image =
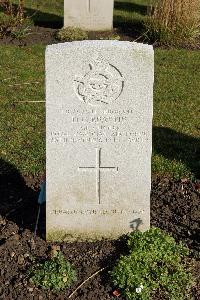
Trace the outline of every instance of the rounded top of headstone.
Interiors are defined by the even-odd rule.
[[[62,51],[67,48],[89,48],[87,47],[94,48],[98,48],[98,49],[110,47],[121,48],[128,49],[132,49],[136,51],[142,51],[153,52],[153,46],[151,45],[140,43],[125,41],[105,40],[86,40],[84,41],[77,41],[61,43],[50,45],[47,46],[46,51],[50,50],[51,51]]]

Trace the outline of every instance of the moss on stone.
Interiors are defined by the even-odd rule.
[[[102,237],[102,233],[95,232],[91,232],[85,233],[74,231],[67,231],[63,230],[49,229],[46,235],[46,240],[49,241],[56,242],[54,241],[61,242],[71,242],[80,241],[78,242],[87,241],[96,241],[106,239],[115,239],[119,238],[119,234],[109,233],[109,232],[103,236]]]

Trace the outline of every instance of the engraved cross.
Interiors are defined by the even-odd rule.
[[[91,0],[88,0],[88,10],[90,14],[91,11]]]
[[[82,170],[88,171],[90,169],[96,171],[96,195],[98,203],[101,204],[100,189],[101,185],[100,184],[100,172],[103,171],[107,170],[108,171],[114,170],[118,171],[118,167],[105,167],[101,166],[101,148],[96,148],[96,164],[95,166],[87,167],[80,167],[77,169]]]

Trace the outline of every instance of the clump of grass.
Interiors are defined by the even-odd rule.
[[[188,270],[184,258],[189,254],[189,250],[181,243],[177,244],[173,238],[157,228],[153,228],[143,233],[138,231],[130,234],[128,242],[129,250],[129,254],[121,257],[111,273],[111,275],[114,285],[118,287],[127,300],[145,300],[150,299],[161,292],[163,296],[163,299],[171,299],[175,300],[186,299],[190,299],[189,295],[193,281],[191,273]]]
[[[64,27],[58,31],[56,36],[58,40],[68,42],[79,40],[77,41],[86,40],[88,39],[88,33],[84,30],[80,28],[74,27],[68,27],[64,28]]]
[[[2,11],[0,14],[0,38],[4,37],[6,35],[18,39],[24,38],[30,31],[30,27],[33,23],[30,18],[26,17],[25,15],[24,0],[20,0],[18,1],[18,5],[14,6],[10,0],[0,0],[0,9],[1,7]]]
[[[25,5],[24,0],[19,0],[17,6],[13,5],[11,0],[1,0],[0,2],[0,6],[3,10],[3,11],[6,15],[14,17],[20,22],[22,22],[24,18],[24,9]]]
[[[60,252],[55,252],[54,256],[49,260],[45,261],[44,263],[40,263],[36,264],[29,269],[28,274],[29,279],[30,277],[30,282],[34,284],[39,287],[52,290],[57,292],[62,290],[65,288],[69,287],[77,280],[76,273],[76,272],[68,261],[66,261],[62,253],[59,251]]]
[[[158,0],[155,5],[152,5],[150,12],[150,16],[146,19],[145,24],[148,33],[147,34],[149,38],[159,44],[164,45],[180,46],[189,45],[194,45],[197,39],[200,35],[200,4],[199,0]]]
[[[116,33],[112,33],[112,32],[108,34],[107,33],[105,34],[101,34],[99,38],[101,40],[120,40],[120,36]]]
[[[33,26],[33,22],[30,20],[32,19],[26,18],[22,23],[17,26],[13,28],[12,29],[11,34],[10,32],[11,37],[12,37],[19,40],[25,38],[26,36],[31,34],[31,26]]]

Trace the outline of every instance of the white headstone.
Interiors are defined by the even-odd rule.
[[[114,0],[64,0],[64,27],[78,27],[87,30],[96,31],[111,30],[113,27],[113,16]]]
[[[152,46],[128,42],[110,41],[86,41],[58,44],[46,47],[46,121],[47,181],[47,240],[76,240],[108,238],[115,238],[134,229],[145,230],[149,228],[150,220],[151,151],[152,129],[152,112],[154,65],[153,52]]]

